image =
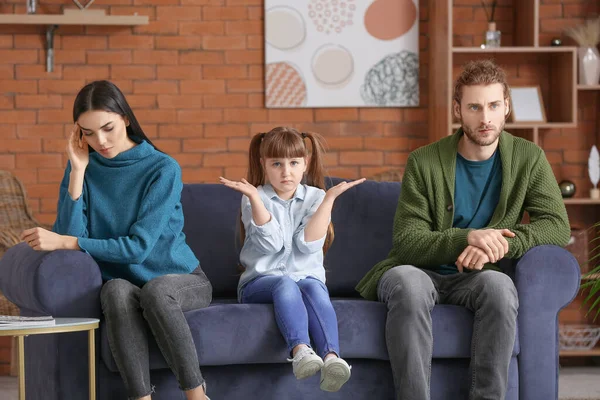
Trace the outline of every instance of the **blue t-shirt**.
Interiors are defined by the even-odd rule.
[[[463,228],[481,229],[488,226],[499,200],[502,181],[502,169],[499,153],[497,150],[489,159],[481,161],[469,161],[457,153],[456,164],[453,228]],[[443,274],[450,274],[459,272],[454,264],[440,266],[436,272]]]

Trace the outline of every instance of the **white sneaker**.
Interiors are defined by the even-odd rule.
[[[321,368],[320,390],[331,392],[337,392],[349,379],[351,375],[351,366],[348,365],[346,361],[340,358],[334,357],[326,360],[322,369]]]
[[[293,367],[293,372],[297,379],[303,379],[311,376],[317,373],[324,366],[322,359],[310,348],[306,347],[299,350],[296,354],[293,359],[288,359],[288,361],[292,361]]]

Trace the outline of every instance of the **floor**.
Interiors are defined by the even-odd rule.
[[[559,396],[560,400],[600,400],[600,367],[562,367],[560,372],[559,383]]]
[[[18,385],[17,378],[10,377],[4,376],[0,376],[0,400],[18,400]]]
[[[560,400],[600,400],[600,367],[562,367],[559,382],[559,396]],[[18,400],[18,389],[17,378],[0,376],[0,400]]]

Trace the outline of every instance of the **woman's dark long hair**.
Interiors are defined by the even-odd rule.
[[[73,108],[73,119],[75,123],[81,114],[90,111],[104,111],[117,114],[128,120],[129,124],[126,128],[127,134],[130,139],[138,144],[146,141],[156,149],[158,150],[148,137],[144,133],[135,116],[124,95],[116,85],[109,81],[104,80],[100,80],[89,83],[82,88],[76,97]],[[91,152],[94,150],[89,146]]]

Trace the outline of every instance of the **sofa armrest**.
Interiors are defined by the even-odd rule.
[[[100,292],[102,284],[101,274],[97,264],[90,255],[80,251],[64,250],[59,250],[51,252],[42,252],[33,250],[26,243],[20,243],[7,251],[0,261],[0,289],[7,298],[21,309],[23,315],[34,315],[38,314],[49,315],[56,317],[80,317],[97,318],[101,317]]]
[[[515,282],[519,298],[518,325],[520,345],[519,364],[519,375],[520,399],[531,400],[541,400],[558,399],[558,378],[559,356],[558,321],[559,311],[570,303],[578,293],[580,282],[580,267],[571,253],[560,247],[549,245],[533,247],[516,263]]]

